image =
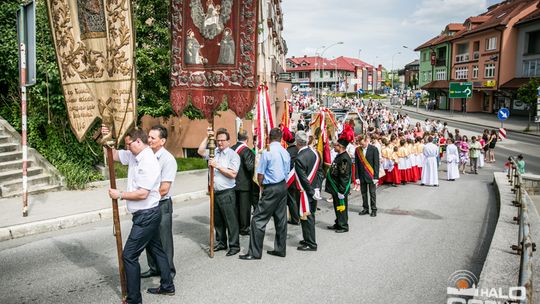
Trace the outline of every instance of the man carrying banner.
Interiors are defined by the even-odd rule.
[[[328,171],[327,175],[326,192],[331,193],[336,217],[335,224],[327,227],[328,229],[333,230],[337,233],[349,232],[348,219],[348,198],[352,176],[352,161],[346,150],[349,143],[345,138],[340,138],[334,145],[334,149],[337,154]]]
[[[128,150],[113,150],[113,159],[128,166],[128,174],[127,191],[123,192],[116,189],[109,189],[109,196],[113,199],[126,200],[127,210],[133,214],[133,226],[124,247],[123,255],[127,284],[127,303],[141,303],[142,299],[140,291],[140,271],[139,256],[145,248],[154,256],[159,269],[161,278],[159,287],[146,289],[148,293],[155,294],[174,295],[175,291],[167,256],[163,250],[160,237],[159,230],[161,219],[161,212],[159,204],[160,166],[156,157],[148,145],[148,137],[141,129],[133,129],[125,136],[125,144]],[[109,132],[107,128],[102,128],[102,134],[106,136]]]
[[[148,139],[149,145],[158,160],[160,167],[161,182],[159,187],[159,191],[161,198],[159,202],[162,216],[159,229],[161,242],[168,259],[172,277],[174,278],[176,273],[173,259],[174,255],[174,250],[172,230],[172,218],[173,208],[170,190],[176,176],[177,166],[176,160],[172,154],[164,148],[168,135],[167,129],[161,125],[154,125],[148,133]],[[160,271],[151,252],[147,249],[147,258],[149,267],[148,271],[141,273],[141,278],[146,278],[160,275]]]
[[[269,254],[285,258],[286,252],[287,224],[287,194],[286,179],[290,170],[290,156],[280,143],[282,136],[280,128],[272,128],[269,134],[270,144],[268,148],[263,151],[257,170],[257,176],[259,184],[261,187],[262,194],[251,221],[250,242],[248,253],[240,256],[240,259],[247,260],[261,259],[266,225],[272,216],[274,221],[276,233],[274,245],[274,250],[266,252]]]
[[[215,174],[214,183],[215,206],[214,210],[215,222],[216,244],[213,251],[227,250],[227,244],[229,250],[226,255],[231,256],[240,252],[239,237],[239,230],[236,205],[236,198],[235,194],[236,178],[240,165],[240,158],[236,152],[229,148],[229,144],[230,137],[228,131],[223,128],[219,128],[216,133],[216,137],[217,147],[215,151],[215,158],[209,159],[209,153],[207,149],[208,137],[205,137],[198,148],[198,154],[209,160],[209,165],[213,168]],[[208,128],[208,135],[214,134],[212,130]]]
[[[254,173],[255,155],[252,150],[250,150],[246,143],[248,139],[248,134],[246,130],[241,129],[237,135],[237,143],[231,147],[240,157],[240,165],[236,179],[235,193],[236,195],[236,207],[238,212],[239,230],[239,235],[249,235],[250,227],[251,210],[252,190],[252,178]]]
[[[371,206],[371,217],[375,217],[377,212],[376,201],[376,186],[378,182],[379,170],[379,153],[377,148],[369,143],[368,137],[364,135],[360,135],[358,138],[360,144],[355,153],[356,177],[356,181],[361,187],[363,206],[363,210],[358,213],[361,215],[369,214],[370,204]],[[368,190],[369,192],[369,205],[368,202]]]
[[[299,149],[294,165],[296,181],[296,185],[299,190],[300,197],[299,202],[299,207],[302,229],[303,239],[297,249],[301,251],[317,251],[317,246],[315,235],[315,214],[317,206],[317,201],[314,197],[316,188],[320,188],[320,184],[322,183],[323,175],[321,160],[319,156],[313,149],[308,146],[308,135],[303,131],[299,131],[296,135],[296,142]],[[293,188],[295,185],[291,185]]]

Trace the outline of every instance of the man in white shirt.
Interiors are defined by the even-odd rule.
[[[123,192],[117,189],[109,189],[109,195],[112,199],[125,200],[129,212],[133,214],[133,225],[128,238],[125,244],[122,258],[126,274],[127,288],[126,303],[142,303],[142,297],[140,291],[140,270],[139,257],[145,247],[152,253],[161,272],[160,286],[156,288],[148,288],[147,293],[155,294],[174,295],[175,290],[167,257],[162,247],[159,232],[159,227],[161,220],[161,213],[159,205],[160,166],[156,157],[148,145],[147,135],[139,128],[129,131],[125,138],[125,144],[128,150],[113,150],[113,159],[128,166],[128,175],[127,190]],[[108,129],[102,127],[102,135],[108,135]]]
[[[150,147],[158,160],[160,167],[161,182],[159,188],[159,193],[161,197],[159,203],[161,212],[160,233],[160,237],[163,248],[167,256],[172,276],[174,279],[176,272],[173,259],[174,255],[174,249],[172,231],[172,218],[173,208],[170,190],[176,176],[177,166],[176,160],[172,154],[164,148],[168,135],[167,129],[161,125],[154,125],[148,133],[148,142]],[[148,271],[141,273],[141,278],[146,278],[160,275],[160,271],[151,252],[147,249],[147,259],[149,267]]]

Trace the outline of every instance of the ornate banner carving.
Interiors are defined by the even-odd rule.
[[[258,0],[171,0],[172,16],[172,58],[171,81],[171,101],[173,108],[180,115],[189,102],[201,110],[207,119],[211,119],[215,111],[223,101],[227,101],[228,107],[241,117],[251,110],[256,97],[257,24]]]
[[[79,141],[83,139],[87,131],[98,118],[111,127],[115,138],[121,139],[136,120],[136,96],[134,60],[134,40],[132,26],[131,0],[47,0],[48,11],[67,110],[72,129]]]

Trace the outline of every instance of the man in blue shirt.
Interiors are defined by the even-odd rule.
[[[280,144],[282,133],[279,128],[274,128],[269,132],[269,137],[271,142],[268,149],[263,151],[257,170],[257,176],[259,184],[261,187],[262,194],[251,221],[249,252],[240,256],[240,259],[247,260],[261,259],[266,226],[270,219],[273,218],[276,231],[274,246],[274,250],[266,252],[269,254],[285,258],[286,252],[287,220],[287,194],[286,179],[290,170],[290,158],[289,154]]]

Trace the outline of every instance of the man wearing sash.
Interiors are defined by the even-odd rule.
[[[299,209],[298,205],[299,199],[299,193],[295,183],[294,169],[293,171],[295,161],[297,157],[299,149],[295,143],[295,139],[294,137],[287,142],[288,145],[286,149],[290,156],[291,160],[291,170],[287,180],[288,188],[287,203],[290,216],[288,223],[292,225],[299,225],[300,223]]]
[[[352,177],[352,162],[350,157],[346,151],[346,148],[349,143],[345,138],[340,138],[334,145],[334,149],[337,154],[332,163],[327,173],[326,192],[332,195],[333,204],[336,217],[335,224],[327,227],[328,229],[333,230],[337,233],[349,232],[348,219],[348,198]]]
[[[246,144],[248,138],[248,134],[246,130],[240,130],[237,135],[237,143],[231,147],[240,157],[240,167],[236,176],[236,184],[235,188],[236,198],[236,205],[238,214],[239,230],[239,235],[249,235],[250,226],[252,191],[252,178],[254,173],[255,155]]]
[[[299,216],[301,220],[303,239],[300,243],[297,249],[301,251],[317,251],[317,244],[315,238],[315,214],[317,206],[317,201],[314,197],[316,188],[320,188],[322,181],[323,175],[321,163],[319,155],[313,149],[308,146],[308,135],[303,131],[299,131],[296,135],[296,142],[299,149],[294,165],[296,181],[296,185],[290,185],[299,189]]]
[[[378,183],[379,169],[379,153],[377,148],[369,143],[369,139],[365,136],[361,135],[359,137],[359,146],[356,150],[355,156],[356,172],[356,179],[358,184],[360,182],[363,205],[363,210],[358,214],[364,215],[369,213],[369,205],[371,205],[371,217],[375,217],[377,212],[376,201],[376,184]],[[369,192],[369,204],[368,201],[368,190]]]

